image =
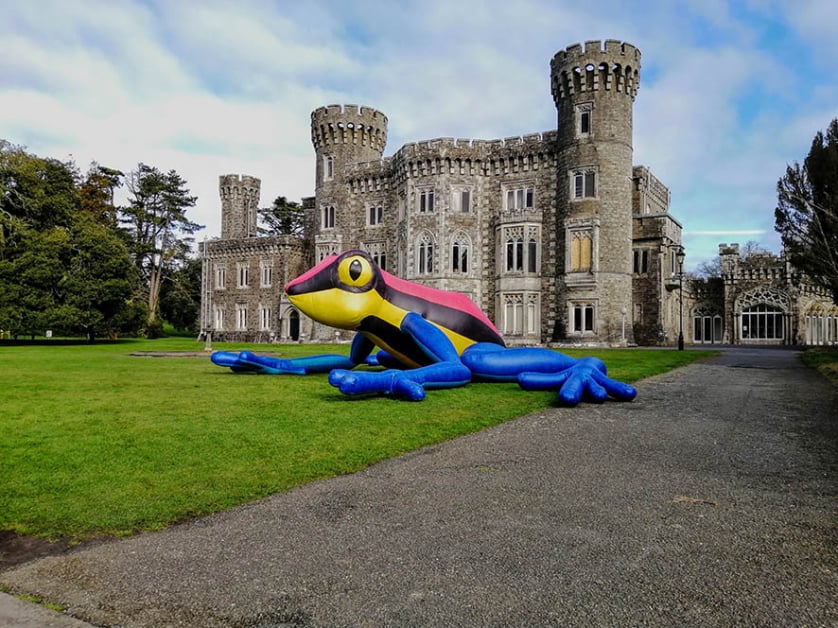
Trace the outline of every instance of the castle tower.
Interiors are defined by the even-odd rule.
[[[381,160],[386,145],[387,133],[387,117],[379,111],[369,107],[348,104],[320,107],[311,113],[312,142],[316,155],[315,207],[311,210],[314,215],[310,217],[316,246],[319,250],[329,242],[334,249],[341,250],[340,238],[351,231],[352,217],[348,215],[348,192],[344,175],[345,168],[348,164]]]
[[[221,239],[239,239],[257,236],[257,213],[260,196],[260,179],[246,175],[238,175],[231,174],[219,176],[219,191],[222,207],[222,216]]]
[[[640,51],[630,44],[608,39],[606,42],[591,41],[559,51],[551,61],[551,82],[554,101],[558,111],[557,168],[557,313],[556,338],[605,343],[632,342],[632,130],[633,102],[639,86]]]

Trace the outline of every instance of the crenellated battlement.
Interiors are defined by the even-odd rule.
[[[247,175],[228,174],[219,176],[219,192],[222,203],[222,239],[250,238],[257,234],[257,213],[261,190],[261,179]]]
[[[384,151],[387,139],[387,116],[374,108],[352,104],[334,104],[315,109],[311,115],[312,143],[317,151],[336,145],[351,144],[365,146],[381,155]]]
[[[228,174],[219,176],[219,193],[222,200],[249,199],[254,199],[258,200],[260,196],[261,179],[247,175]]]
[[[570,46],[556,54],[551,61],[551,86],[554,99],[557,103],[561,100],[591,92],[602,90],[625,94],[633,100],[639,88],[641,52],[634,45],[616,40],[594,40]]]
[[[406,159],[417,157],[422,158],[430,154],[434,156],[451,152],[470,153],[469,156],[476,158],[484,158],[488,153],[502,149],[532,151],[539,151],[544,150],[546,144],[555,143],[557,135],[556,131],[543,132],[492,140],[452,138],[448,137],[409,143],[405,144],[399,151],[402,157]]]

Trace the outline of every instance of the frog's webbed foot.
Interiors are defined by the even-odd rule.
[[[569,367],[559,372],[551,373],[523,372],[518,377],[519,386],[527,390],[559,390],[558,397],[566,405],[577,405],[583,398],[597,402],[605,401],[609,396],[621,401],[631,401],[638,394],[635,388],[627,384],[614,380],[607,376],[604,363],[599,358],[580,358]]]
[[[346,395],[356,395],[376,393],[383,393],[389,396],[395,396],[414,401],[421,401],[425,396],[425,391],[421,384],[402,377],[404,372],[396,370],[388,370],[376,372],[360,371],[354,371],[342,369],[337,369],[330,372],[329,377],[329,383]]]
[[[379,393],[414,401],[421,401],[425,396],[425,388],[449,388],[463,385],[471,381],[471,372],[459,362],[443,362],[410,370],[389,369],[382,371],[351,371],[343,369],[332,370],[329,375],[329,383],[345,394],[352,395]]]

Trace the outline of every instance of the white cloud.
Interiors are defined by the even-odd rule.
[[[557,121],[549,85],[549,62],[555,51],[584,40],[617,38],[637,44],[643,54],[641,87],[635,107],[635,161],[649,166],[673,192],[673,214],[683,223],[691,257],[714,254],[713,232],[771,237],[776,182],[789,162],[804,158],[813,135],[838,114],[838,83],[830,74],[838,40],[838,4],[807,0],[691,0],[687,2],[602,0],[592,22],[590,9],[568,0],[489,0],[457,3],[446,0],[362,0],[349,4],[333,1],[249,0],[233,5],[219,1],[156,0],[109,2],[103,0],[41,1],[5,3],[0,28],[0,136],[44,156],[73,157],[83,169],[92,160],[128,171],[142,161],[163,169],[177,169],[200,200],[193,219],[208,225],[207,235],[219,233],[218,175],[232,172],[262,177],[262,204],[281,194],[294,199],[314,193],[313,151],[310,142],[309,113],[319,105],[357,102],[380,109],[390,118],[388,155],[407,142],[445,136],[488,139],[549,130]]]

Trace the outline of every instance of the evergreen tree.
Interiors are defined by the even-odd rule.
[[[162,282],[186,260],[193,240],[192,234],[204,227],[189,220],[186,215],[187,210],[195,205],[197,198],[190,195],[185,182],[175,170],[164,173],[153,167],[140,163],[137,169],[126,176],[127,184],[130,195],[129,205],[121,210],[121,222],[126,225],[130,238],[133,257],[141,278],[142,295],[146,300],[148,311],[147,329],[150,336],[155,336],[162,332],[162,323],[160,319],[160,298]]]
[[[78,187],[78,191],[82,210],[88,212],[99,222],[115,228],[118,226],[117,213],[114,203],[114,193],[121,183],[121,178],[125,175],[120,171],[102,166],[94,162],[88,171],[84,179]]]
[[[813,283],[830,291],[834,303],[838,304],[838,119],[832,119],[825,134],[819,131],[814,138],[809,152],[802,166],[797,161],[787,167],[786,174],[778,182],[778,204],[775,210],[775,229],[780,235],[787,254],[792,264],[804,272]]]
[[[300,204],[292,201],[288,201],[285,196],[278,196],[274,201],[271,207],[258,209],[259,219],[265,226],[260,228],[260,232],[270,235],[283,235],[302,236],[304,229],[304,211]]]

